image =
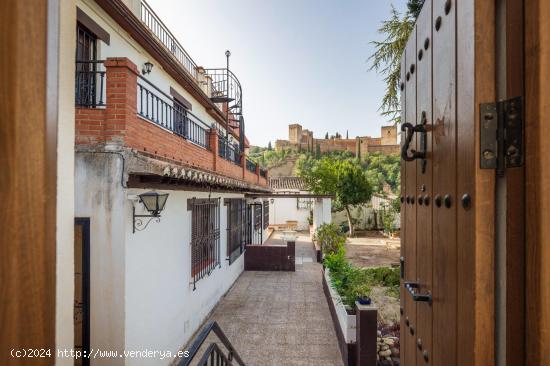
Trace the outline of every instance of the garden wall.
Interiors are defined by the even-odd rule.
[[[377,311],[375,307],[371,306],[363,306],[356,304],[355,310],[356,314],[352,315],[348,314],[336,290],[330,285],[329,270],[324,268],[322,277],[323,287],[337,336],[338,342],[342,357],[345,366],[376,366],[377,342]]]

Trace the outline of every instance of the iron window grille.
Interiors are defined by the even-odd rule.
[[[191,273],[193,288],[195,291],[197,282],[204,277],[209,276],[216,267],[221,267],[220,256],[220,212],[219,205],[220,199],[198,199],[194,198],[188,200],[188,209],[192,214],[191,227]]]
[[[268,228],[269,224],[269,201],[265,200],[267,201],[263,201],[263,228],[264,230]]]
[[[297,209],[300,210],[311,210],[313,205],[313,201],[309,198],[296,198],[297,202]]]
[[[227,255],[230,265],[244,252],[246,241],[246,224],[247,220],[246,211],[246,201],[239,198],[233,198],[229,199],[225,199],[224,202],[227,207]]]
[[[262,203],[252,203],[248,204],[246,220],[245,227],[246,225],[246,236],[245,240],[246,244],[262,244],[263,240],[262,221]]]
[[[105,106],[104,90],[105,84],[105,71],[103,65],[103,61],[97,59],[97,37],[86,29],[81,24],[77,24],[76,47],[75,84],[75,105],[81,107],[86,107],[93,108],[101,106]]]

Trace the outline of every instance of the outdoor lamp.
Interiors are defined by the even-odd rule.
[[[230,57],[231,56],[231,52],[228,50],[227,49],[225,53],[226,57]]]
[[[137,215],[135,212],[135,205],[133,208],[133,234],[136,230],[140,231],[145,229],[151,221],[152,219],[157,218],[156,222],[160,222],[160,214],[164,209],[169,193],[161,193],[152,191],[137,195],[139,201],[144,204],[145,209],[151,214],[147,215]],[[145,224],[142,218],[149,218]]]
[[[151,62],[147,61],[148,62],[145,62],[142,69],[142,73],[143,75],[148,74],[152,71],[153,65]]]

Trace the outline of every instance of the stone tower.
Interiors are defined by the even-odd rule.
[[[302,126],[299,124],[292,124],[290,125],[289,126],[289,142],[292,144],[296,144],[300,143],[302,132]]]
[[[396,145],[397,143],[397,128],[394,124],[393,126],[382,126],[381,129],[381,145]]]

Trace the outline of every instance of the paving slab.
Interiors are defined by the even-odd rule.
[[[296,245],[297,263],[295,272],[264,272],[246,271],[241,275],[232,288],[222,299],[209,318],[218,322],[224,332],[243,359],[247,366],[266,366],[270,365],[283,366],[314,365],[343,366],[336,336],[327,302],[323,294],[321,275],[322,267],[313,260],[315,253],[308,233],[299,233]],[[280,236],[272,236],[272,240],[279,241]]]

